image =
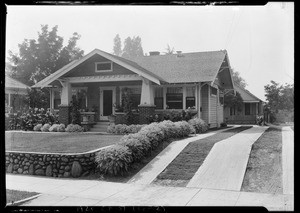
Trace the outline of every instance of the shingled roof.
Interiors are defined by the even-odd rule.
[[[30,86],[28,86],[20,82],[19,81],[12,78],[7,75],[5,75],[5,88],[21,89],[26,89]]]
[[[202,82],[213,81],[217,74],[219,70],[226,55],[225,51],[211,51],[209,52],[205,52],[183,53],[179,55],[175,54],[167,55],[143,56],[142,57],[130,58],[130,60],[135,62],[142,67],[153,73],[158,76],[166,82],[171,83],[179,83]]]
[[[258,102],[262,101],[262,100],[258,98],[250,92],[247,90],[235,84],[234,86],[234,90],[235,90],[240,93],[241,96],[244,102]]]

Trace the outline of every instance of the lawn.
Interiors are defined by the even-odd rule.
[[[243,126],[231,129],[230,129],[202,139],[189,143],[170,164],[166,167],[164,171],[158,175],[156,179],[153,182],[154,184],[172,186],[186,186],[187,184],[202,164],[205,159],[214,145],[216,143],[220,141],[228,138],[238,133],[247,129],[251,128],[253,126]]]
[[[5,145],[6,151],[16,151],[33,152],[56,153],[80,153],[89,151],[114,144],[119,141],[122,135],[102,135],[98,133],[93,134],[89,133],[52,133],[18,132],[5,132]]]
[[[7,203],[12,203],[28,198],[34,196],[39,194],[35,192],[20,191],[16,190],[11,190],[7,189],[6,192],[6,203],[9,204]]]
[[[248,162],[246,171],[242,186],[241,191],[258,192],[263,193],[282,194],[282,159],[281,161],[282,153],[282,134],[281,127],[272,126],[266,130],[260,138],[253,144],[252,148]]]

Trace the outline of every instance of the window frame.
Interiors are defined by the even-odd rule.
[[[107,61],[105,62],[95,62],[95,71],[96,73],[107,72],[112,72],[113,70],[113,62],[111,61]],[[109,62],[110,66],[110,69],[108,70],[98,70],[97,67],[98,64],[108,64]]]

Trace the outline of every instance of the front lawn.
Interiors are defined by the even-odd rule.
[[[59,132],[53,133],[48,133],[22,132],[5,132],[5,147],[6,151],[17,151],[32,152],[55,153],[80,153],[89,151],[114,144],[119,141],[122,135],[106,135],[87,133],[68,133],[64,132],[60,133]]]
[[[186,186],[191,179],[202,164],[205,159],[214,145],[216,143],[220,141],[230,137],[238,133],[247,129],[251,128],[253,126],[242,126],[236,128],[230,129],[202,139],[189,143],[179,154],[165,169],[162,173],[159,174],[153,182],[155,184],[171,186]]]
[[[281,127],[272,126],[263,133],[263,135],[253,144],[246,171],[242,186],[241,191],[258,192],[263,193],[282,194],[282,159],[281,161],[282,153],[282,134]]]
[[[21,191],[15,190],[11,190],[7,189],[6,192],[6,202],[7,204],[12,203],[12,204],[16,202],[33,196],[38,195],[38,193],[34,192]]]

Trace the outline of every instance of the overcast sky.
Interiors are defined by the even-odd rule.
[[[239,71],[248,84],[247,89],[261,99],[265,101],[264,86],[273,80],[282,84],[294,82],[294,3],[269,3],[265,6],[133,6],[8,6],[7,13],[6,50],[18,51],[18,44],[22,43],[24,39],[37,39],[42,24],[48,24],[50,29],[58,24],[58,34],[64,38],[65,45],[75,31],[81,35],[78,45],[87,54],[95,48],[111,53],[113,48],[113,39],[118,33],[123,41],[127,36],[141,36],[144,53],[151,51],[166,51],[167,44],[185,53],[190,52],[212,51],[224,49],[228,51],[231,66],[235,71]]]

